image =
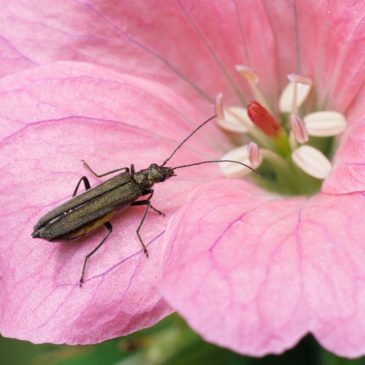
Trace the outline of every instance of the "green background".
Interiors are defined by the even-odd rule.
[[[71,346],[46,344],[40,345],[34,345],[28,342],[4,338],[0,338],[0,365],[119,365],[251,365],[255,364],[264,365],[288,364],[293,365],[312,365],[321,364],[326,365],[365,364],[365,357],[352,360],[337,357],[327,352],[320,347],[312,336],[307,336],[294,348],[279,356],[268,356],[261,358],[256,358],[241,356],[230,351],[205,342],[185,325],[183,321],[177,316],[173,315],[151,328],[123,338],[114,339],[97,345],[87,346]]]

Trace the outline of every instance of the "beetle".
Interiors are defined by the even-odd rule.
[[[160,165],[153,163],[147,168],[139,171],[135,171],[134,165],[113,170],[99,175],[83,160],[84,166],[95,176],[99,178],[119,172],[120,173],[92,188],[87,177],[83,176],[78,182],[70,199],[41,217],[34,227],[32,237],[44,239],[50,241],[70,241],[82,237],[104,225],[107,230],[107,234],[95,248],[85,256],[79,283],[80,288],[84,281],[87,262],[90,258],[105,242],[112,232],[112,227],[110,220],[118,211],[129,206],[146,206],[136,233],[145,254],[148,258],[148,250],[140,234],[141,229],[150,208],[159,214],[164,215],[161,211],[152,206],[151,202],[154,192],[152,188],[155,183],[161,183],[175,175],[175,170],[186,167],[218,162],[230,162],[242,165],[257,173],[254,169],[247,165],[238,161],[228,160],[211,160],[173,167],[165,166],[183,144],[202,127],[217,116],[214,115],[198,126],[178,145],[167,159]],[[76,195],[82,181],[86,191],[81,194]],[[141,196],[147,199],[138,200]]]

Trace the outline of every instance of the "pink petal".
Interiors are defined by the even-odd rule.
[[[335,156],[331,175],[326,179],[322,187],[322,191],[326,193],[337,194],[360,192],[365,190],[365,123],[364,125],[365,120],[362,118],[355,123],[351,123],[342,139]]]
[[[194,98],[196,104],[204,105],[206,101],[213,101],[214,96],[223,91],[227,103],[238,103],[245,96],[248,102],[251,97],[246,84],[235,72],[234,65],[247,64],[257,71],[261,79],[260,86],[270,101],[274,101],[279,91],[286,83],[286,75],[291,72],[300,72],[314,79],[320,99],[325,101],[329,97],[333,107],[343,112],[354,99],[364,81],[365,74],[361,57],[364,41],[362,36],[365,24],[362,15],[365,9],[362,0],[350,4],[323,0],[298,1],[294,2],[290,0],[257,2],[253,0],[236,0],[222,5],[220,1],[205,3],[188,0],[147,2],[119,1],[107,2],[62,2],[51,0],[9,2],[2,0],[2,10],[0,17],[0,46],[6,56],[0,59],[0,69],[3,74],[58,60],[74,60],[91,62],[164,82],[189,98]]]
[[[365,29],[365,3],[361,1],[347,2],[322,0],[300,1],[293,2],[289,0],[277,1],[266,0],[265,3],[275,39],[278,73],[281,85],[285,84],[285,75],[292,71],[299,72],[312,78],[315,82],[316,92],[319,99],[318,104],[327,103],[330,107],[342,112],[349,108],[356,98],[364,84],[365,66],[363,60],[365,41],[363,36]]]
[[[112,221],[114,229],[105,246],[90,260],[83,289],[78,286],[84,256],[93,249],[106,233],[101,229],[79,241],[68,243],[49,242],[31,238],[32,228],[40,217],[63,200],[70,197],[79,178],[83,175],[88,175],[93,186],[99,181],[84,170],[80,160],[84,159],[99,173],[135,163],[137,169],[144,168],[153,162],[161,163],[198,121],[188,118],[198,116],[183,100],[161,85],[113,72],[103,68],[85,64],[59,63],[48,67],[38,68],[3,78],[0,82],[0,167],[2,177],[0,181],[0,204],[3,208],[0,216],[1,266],[0,330],[2,335],[39,342],[67,343],[94,343],[151,325],[172,311],[154,288],[159,276],[161,242],[168,219],[185,200],[191,189],[219,175],[217,166],[210,165],[203,169],[188,169],[179,171],[179,177],[156,186],[153,204],[167,214],[167,219],[150,213],[142,230],[142,235],[149,246],[150,258],[145,259],[135,232],[143,212],[143,207],[128,208]],[[170,161],[172,165],[216,157],[208,143],[219,144],[217,128],[208,126],[210,142],[204,132],[196,136]]]
[[[361,194],[338,196],[320,194],[309,199],[301,198],[283,198],[267,194],[241,181],[219,181],[200,188],[193,193],[187,205],[174,216],[169,225],[165,238],[165,255],[164,274],[160,287],[162,293],[167,300],[205,339],[245,354],[259,356],[271,353],[280,353],[293,346],[310,331],[325,348],[339,355],[353,357],[364,353],[365,319],[364,307],[365,303],[365,268],[363,264],[365,257],[363,238],[365,234],[364,219],[365,197]]]
[[[320,97],[330,99],[330,105],[339,111],[344,112],[355,100],[364,84],[365,70],[364,59],[365,41],[364,35],[365,29],[365,3],[360,0],[349,3],[338,1],[327,1],[323,21],[323,30],[318,37],[321,39],[321,47],[317,65],[319,71],[317,75],[318,88],[320,91]]]
[[[326,3],[326,0],[293,1],[289,0],[276,1],[264,0],[265,6],[275,40],[275,52],[277,72],[277,76],[281,89],[288,83],[287,75],[294,72],[313,77],[316,69],[317,55],[319,51],[320,43],[318,35],[323,28],[323,20]]]
[[[196,103],[211,101],[217,93],[222,92],[226,95],[226,101],[237,103],[242,97],[240,89],[248,90],[246,83],[237,74],[233,66],[241,63],[254,64],[263,81],[265,90],[271,94],[276,81],[275,76],[276,70],[274,52],[274,41],[271,30],[270,21],[263,5],[255,1],[233,2],[223,5],[219,2],[206,4],[187,1],[168,2],[160,0],[156,2],[95,2],[91,3],[77,2],[65,2],[41,0],[35,3],[24,2],[10,3],[3,1],[0,17],[0,34],[4,35],[3,45],[13,49],[16,55],[0,61],[11,63],[17,56],[24,63],[11,66],[15,70],[57,60],[74,60],[92,62],[164,82],[181,94],[194,98]],[[251,22],[253,11],[255,22]]]

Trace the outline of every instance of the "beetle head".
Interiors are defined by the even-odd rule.
[[[148,177],[149,181],[152,185],[156,183],[163,182],[169,178],[173,176],[175,176],[173,169],[169,167],[162,166],[156,165],[158,164],[152,163],[147,170],[149,173],[148,172]]]
[[[146,169],[142,170],[138,172],[134,175],[134,179],[138,184],[144,188],[150,188],[156,183],[164,182],[164,181],[173,176],[176,176],[172,168],[158,165],[153,163]]]

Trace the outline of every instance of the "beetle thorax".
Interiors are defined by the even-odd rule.
[[[163,182],[172,176],[175,176],[172,168],[160,166],[156,164],[150,164],[149,168],[141,170],[135,173],[133,177],[137,184],[144,188],[150,188],[156,183]]]

